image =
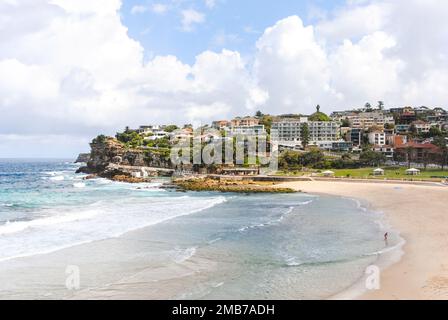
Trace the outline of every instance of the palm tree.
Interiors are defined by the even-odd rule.
[[[408,163],[408,168],[410,169],[411,167],[412,157],[414,149],[412,146],[407,146],[406,149],[406,159]]]
[[[301,126],[300,133],[301,139],[303,148],[306,149],[307,145],[308,146],[310,138],[310,134],[309,127],[307,123],[305,123]]]
[[[446,139],[442,136],[439,136],[434,139],[434,144],[439,147],[441,151],[439,156],[440,162],[441,168],[442,166],[442,171],[443,171],[448,161],[448,148]]]

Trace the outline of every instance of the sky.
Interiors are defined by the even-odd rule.
[[[266,113],[311,113],[319,103],[323,112],[355,108],[382,100],[389,107],[409,105],[447,107],[448,64],[448,2],[444,0],[281,0],[277,1],[253,0],[0,0],[0,157],[47,157],[74,158],[77,153],[88,151],[90,140],[98,134],[112,135],[126,126],[136,127],[143,124],[184,123],[202,124],[239,115],[252,115],[259,109]]]

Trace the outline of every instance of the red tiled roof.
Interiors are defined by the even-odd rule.
[[[408,142],[408,143],[397,146],[396,148],[400,149],[404,149],[405,148],[410,147],[418,149],[431,149],[435,151],[439,151],[439,147],[433,144],[429,143],[419,143],[415,142],[411,141],[413,142]]]
[[[398,147],[404,144],[404,140],[403,136],[397,135],[395,137],[394,135],[393,145],[396,147]]]
[[[430,124],[426,122],[421,120],[416,120],[418,121],[415,121],[411,124],[414,124],[421,125],[419,124],[424,125]]]

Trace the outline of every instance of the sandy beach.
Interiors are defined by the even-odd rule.
[[[389,300],[406,299],[448,299],[448,187],[440,186],[428,186],[381,183],[360,183],[333,181],[314,181],[310,182],[290,182],[282,184],[283,187],[289,187],[309,193],[335,195],[357,199],[368,205],[369,210],[383,212],[387,223],[393,230],[397,231],[406,242],[403,248],[404,254],[399,261],[381,272],[381,289],[376,291],[369,291],[361,296],[360,299],[385,299]]]

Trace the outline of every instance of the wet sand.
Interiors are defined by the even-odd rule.
[[[385,299],[389,300],[406,299],[416,300],[421,299],[448,299],[448,187],[438,186],[409,185],[378,183],[359,183],[332,181],[313,181],[311,182],[289,182],[280,185],[284,187],[288,187],[314,194],[327,194],[353,198],[368,203],[369,209],[385,213],[387,221],[393,229],[397,230],[406,242],[403,248],[405,254],[399,261],[381,272],[381,289],[362,294],[361,299]]]

